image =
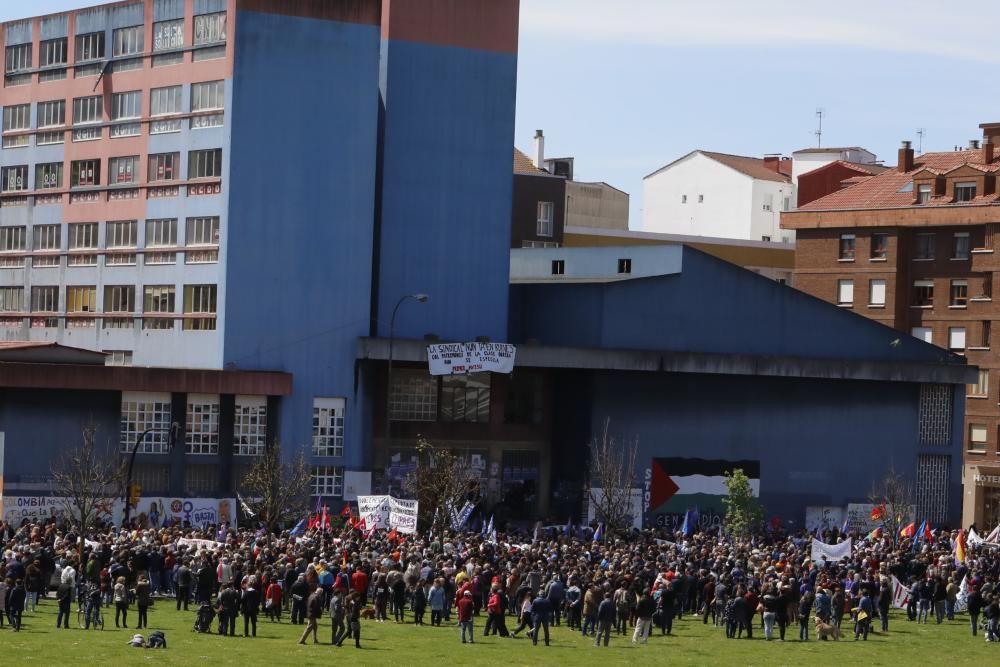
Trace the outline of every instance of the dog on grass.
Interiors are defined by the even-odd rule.
[[[815,621],[815,628],[816,634],[819,639],[823,639],[825,637],[830,637],[839,642],[841,635],[841,630],[838,626],[826,623],[817,618]]]
[[[375,612],[374,608],[370,607],[364,607],[360,612],[360,618],[367,620],[371,620],[375,619]]]

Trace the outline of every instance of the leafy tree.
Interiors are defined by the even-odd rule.
[[[753,493],[750,481],[742,469],[738,468],[725,474],[725,481],[728,495],[722,499],[726,509],[725,525],[727,531],[734,535],[744,537],[758,530],[762,526],[764,515],[763,508],[757,498]]]

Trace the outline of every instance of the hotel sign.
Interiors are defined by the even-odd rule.
[[[980,486],[1000,486],[1000,474],[974,474],[974,482]]]

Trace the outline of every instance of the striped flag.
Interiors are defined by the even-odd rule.
[[[958,535],[955,541],[955,556],[957,562],[964,563],[966,560],[966,541],[963,530],[959,530]]]

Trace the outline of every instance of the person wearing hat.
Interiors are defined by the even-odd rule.
[[[461,598],[457,601],[456,606],[461,633],[461,639],[462,643],[466,643],[466,636],[468,633],[468,643],[474,643],[473,619],[475,606],[473,599],[473,592],[470,590],[465,590],[462,594]]]

